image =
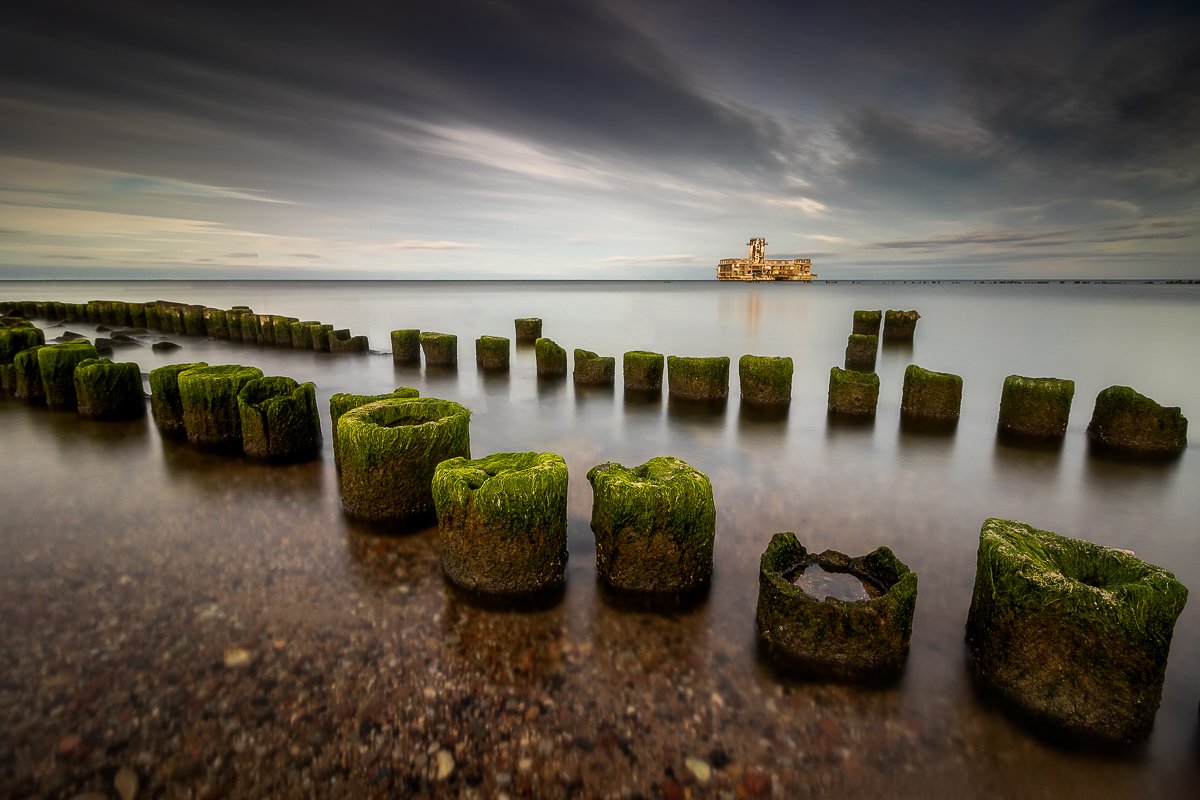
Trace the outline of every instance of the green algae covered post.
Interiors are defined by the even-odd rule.
[[[660,393],[665,365],[665,357],[660,353],[645,351],[628,351],[623,354],[623,382],[625,391]]]
[[[260,344],[274,345],[274,315],[268,314],[257,314],[258,326],[258,340]]]
[[[484,335],[476,339],[475,346],[477,367],[486,370],[508,370],[510,366],[510,340],[506,337]]]
[[[457,365],[458,357],[458,344],[456,335],[429,331],[419,333],[419,340],[424,356],[426,366],[435,366],[452,367]]]
[[[344,412],[337,424],[336,445],[340,464],[339,483],[343,508],[349,516],[369,521],[409,525],[431,522],[435,516],[432,488],[433,476],[438,463],[456,457],[470,458],[469,423],[470,411],[459,403],[431,398],[381,400]]]
[[[417,329],[398,329],[390,332],[392,350],[393,364],[420,364],[421,345],[420,338],[421,331]]]
[[[314,352],[330,352],[330,338],[334,330],[332,324],[320,324],[318,328],[314,330],[312,342]]]
[[[558,376],[565,376],[567,372],[567,358],[565,349],[560,346],[551,339],[540,337],[535,342],[536,374],[541,377]]]
[[[287,376],[272,376],[249,380],[238,393],[238,405],[242,437],[242,451],[250,457],[281,462],[293,462],[315,458],[320,451],[322,439],[314,384],[310,382],[302,384]]]
[[[876,412],[880,383],[878,374],[844,370],[835,366],[831,368],[828,398],[828,411],[837,414],[857,416],[874,416]]]
[[[742,400],[752,405],[765,406],[786,406],[790,404],[793,378],[793,360],[789,357],[779,357],[757,356],[746,354],[739,359],[739,381]]]
[[[204,308],[205,329],[207,337],[219,339],[230,339],[227,313],[225,310],[214,308]]]
[[[627,468],[615,462],[594,466],[586,475],[593,488],[591,527],[596,539],[597,577],[613,591],[635,595],[685,597],[707,588],[712,574],[716,515],[710,478],[676,457],[656,457],[637,467]]]
[[[1135,453],[1174,455],[1181,453],[1187,446],[1187,419],[1183,416],[1179,407],[1165,407],[1127,386],[1110,386],[1098,394],[1087,431],[1091,441],[1105,448]]]
[[[856,310],[853,314],[853,326],[852,333],[861,335],[878,336],[882,319],[882,310]]]
[[[921,315],[915,310],[905,311],[887,310],[884,318],[883,333],[883,341],[894,342],[911,342],[914,337],[916,324]]]
[[[228,337],[232,342],[243,343],[244,339],[243,332],[243,319],[254,314],[248,307],[242,306],[235,306],[226,312],[226,318],[228,333]]]
[[[689,400],[724,400],[728,398],[730,358],[726,356],[714,357],[690,357],[668,356],[666,360],[667,367],[668,395],[673,398]]]
[[[877,335],[857,334],[850,334],[845,352],[845,369],[861,372],[875,372],[878,347],[878,339]]]
[[[452,584],[482,595],[512,596],[535,595],[559,588],[564,584],[567,559],[567,465],[562,456],[552,453],[523,452],[494,454],[477,460],[455,458],[439,463],[433,476],[432,491],[437,514],[443,569]]]
[[[116,420],[137,418],[144,415],[146,406],[139,365],[133,362],[115,363],[106,359],[101,360],[89,359],[81,362],[75,367],[74,376],[78,413],[84,417]]]
[[[1053,378],[1034,378],[1011,375],[1004,380],[999,413],[998,426],[1002,433],[1050,439],[1062,439],[1065,434],[1075,387],[1072,380]]]
[[[538,318],[519,318],[515,320],[515,339],[518,344],[532,344],[542,337],[542,319]]]
[[[159,314],[159,310],[155,302],[147,302],[143,304],[145,323],[145,327],[149,330],[157,331],[161,329],[162,323]]]
[[[603,357],[594,352],[575,348],[573,355],[574,366],[573,381],[580,384],[611,385],[615,382],[615,357]]]
[[[42,381],[39,363],[38,352],[49,345],[36,345],[18,352],[13,358],[13,365],[12,378],[14,387],[13,391],[16,398],[35,403],[41,403],[45,401],[45,389]]]
[[[959,420],[963,387],[962,377],[954,374],[929,371],[910,363],[905,372],[902,396],[901,415],[906,418],[928,420],[938,422],[954,422]]]
[[[343,414],[352,409],[385,399],[404,399],[415,398],[419,396],[419,389],[401,386],[389,393],[366,395],[346,393],[337,393],[330,396],[329,409],[335,441],[338,421]]]
[[[881,547],[862,557],[852,557],[831,550],[812,556],[792,532],[776,533],[760,559],[759,590],[756,618],[758,634],[772,660],[789,672],[810,678],[848,680],[885,680],[894,678],[902,671],[908,655],[917,594],[917,576],[886,547]],[[850,599],[831,595],[822,587],[821,575],[838,573],[860,587],[862,593]],[[806,572],[819,574],[810,585],[806,579]]]
[[[206,336],[207,330],[205,319],[205,306],[197,304],[191,304],[182,307],[181,312],[183,327],[182,332],[187,335],[196,336]]]
[[[178,377],[181,373],[189,370],[209,366],[204,362],[165,365],[149,371],[149,382],[151,390],[151,411],[155,424],[164,435],[181,437],[185,435],[183,410],[178,383]]]
[[[240,449],[242,439],[237,395],[246,383],[264,375],[259,368],[237,365],[219,365],[194,368],[180,373],[177,379],[185,430],[189,443],[205,447]]]
[[[128,309],[130,320],[130,326],[136,328],[147,328],[146,307],[144,304],[134,303],[129,303]],[[78,316],[78,314],[73,314],[73,316]]]
[[[259,315],[252,312],[247,311],[242,313],[240,319],[241,341],[245,344],[260,344],[260,334]]]
[[[293,327],[295,323],[299,322],[298,318],[279,315],[272,315],[273,340],[275,345],[281,347],[293,347]]]
[[[311,351],[312,347],[312,341],[313,329],[318,323],[310,321],[297,321],[290,324],[290,334],[291,344],[294,349],[307,351]]]
[[[77,410],[77,397],[75,388],[74,371],[78,364],[88,359],[98,359],[98,354],[95,347],[90,343],[81,339],[48,346],[38,350],[38,362],[47,405],[52,410]]]
[[[339,329],[328,332],[327,339],[330,353],[366,353],[369,349],[368,338],[364,335],[351,335],[349,329]]]
[[[43,331],[26,322],[14,327],[0,327],[0,393],[9,394],[17,394],[17,368],[14,363],[17,354],[27,349],[45,344]]]
[[[1171,573],[1123,551],[1037,529],[1015,520],[987,519],[981,529],[974,589],[965,633],[970,664],[980,683],[1026,716],[1073,738],[1121,743],[1139,742],[1149,734],[1160,702],[1163,679],[1175,623],[1186,602],[1188,591]]]

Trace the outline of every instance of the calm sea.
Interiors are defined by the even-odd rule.
[[[676,703],[653,694],[655,671],[666,674],[706,716],[702,735],[660,720],[646,725],[685,754],[721,745],[737,762],[770,764],[780,789],[800,789],[815,741],[810,711],[818,707],[848,732],[831,792],[888,791],[914,796],[931,780],[944,796],[1190,797],[1199,783],[1200,605],[1194,597],[1177,624],[1160,712],[1151,741],[1135,758],[1103,757],[1049,745],[980,699],[967,676],[963,638],[980,526],[986,517],[1004,517],[1137,553],[1200,590],[1200,467],[1194,447],[1167,464],[1113,460],[1090,453],[1085,430],[1098,391],[1124,384],[1200,420],[1200,285],[1125,284],[823,283],[808,285],[737,285],[712,282],[238,282],[0,283],[0,299],[179,301],[320,320],[369,336],[371,355],[334,356],[179,337],[180,351],[120,350],[115,357],[149,369],[173,362],[241,363],[316,384],[322,409],[334,392],[377,393],[404,384],[469,406],[473,455],[515,449],[562,453],[570,468],[568,589],[558,609],[527,615],[463,608],[438,577],[435,530],[388,538],[360,529],[342,518],[326,418],[324,456],[312,464],[273,468],[161,441],[151,422],[101,423],[0,400],[0,439],[6,464],[0,487],[0,608],[23,610],[0,623],[0,726],[54,741],[82,724],[63,717],[85,713],[45,687],[46,680],[87,681],[103,670],[134,676],[157,669],[136,632],[194,662],[221,661],[221,646],[287,639],[319,658],[320,634],[365,620],[431,628],[424,670],[478,684],[524,680],[567,709],[625,673],[624,658],[643,672],[647,712]],[[793,683],[763,667],[753,647],[758,558],[773,532],[793,530],[810,550],[836,549],[856,556],[886,544],[920,576],[910,662],[899,685],[878,691]],[[658,454],[679,456],[712,477],[718,514],[715,580],[708,600],[693,612],[665,616],[610,609],[595,587],[587,469],[610,459],[634,466]],[[825,415],[829,368],[841,364],[854,309],[916,309],[922,314],[912,346],[880,349],[880,404],[873,424],[847,425]],[[635,348],[688,356],[731,356],[731,399],[719,410],[628,400],[620,389],[620,355]],[[515,348],[509,374],[485,376],[474,367],[474,338],[484,334],[512,336],[514,317],[541,316],[544,336],[618,359],[616,391],[536,379],[532,348]],[[1017,447],[996,440],[1001,383],[1009,374],[1071,378],[1077,387],[1069,427],[1061,448]],[[902,374],[908,363],[964,377],[961,424],[950,435],[909,432],[899,426]],[[534,678],[497,677],[495,660],[509,657],[482,642],[476,659],[461,657],[477,633],[517,647],[533,626],[570,653],[591,653],[576,674],[541,687]],[[793,401],[787,415],[767,419],[743,409],[738,401],[736,358],[745,353],[793,357]],[[458,334],[459,368],[439,371],[393,367],[388,333],[401,327]],[[646,753],[628,778],[646,792],[674,756]],[[711,712],[710,694],[726,709],[731,691],[741,698],[738,712]],[[196,619],[207,603],[220,609],[217,621]],[[886,760],[854,756],[872,747],[890,754]],[[424,672],[404,679],[423,688]],[[95,337],[95,325],[71,328]]]

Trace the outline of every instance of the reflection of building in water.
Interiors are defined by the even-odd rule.
[[[718,262],[717,274],[718,280],[764,281],[810,281],[819,276],[812,272],[811,259],[766,260],[765,255],[766,240],[762,237],[752,238],[748,244],[750,248],[749,258],[722,259]]]

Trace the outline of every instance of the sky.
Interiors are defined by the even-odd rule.
[[[1200,3],[1134,2],[755,2],[751,0],[414,0],[293,3],[41,0],[10,4],[0,31],[0,279],[323,279],[709,279],[719,258],[745,255],[750,237],[766,236],[768,258],[809,257],[825,279],[1200,278]]]

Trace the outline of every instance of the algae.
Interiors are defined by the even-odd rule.
[[[510,365],[510,341],[507,337],[489,336],[485,335],[478,338],[475,343],[477,368],[489,370],[508,370]]]
[[[885,313],[883,329],[883,340],[888,341],[911,341],[914,336],[916,324],[921,315],[915,310],[905,311],[889,310]]]
[[[42,330],[27,324],[26,326],[16,327],[0,327],[0,364],[12,364],[17,353],[34,346],[45,344],[45,337]]]
[[[904,379],[901,408],[901,416],[915,419],[923,419],[944,422],[957,421],[960,415],[963,382],[960,376],[953,374],[929,371],[911,363],[906,369]]]
[[[38,354],[40,350],[51,345],[35,345],[19,352],[13,358],[13,375],[12,379],[14,395],[19,399],[35,403],[43,403],[45,399],[45,390],[41,376]]]
[[[185,431],[189,442],[197,446],[240,449],[242,439],[238,401],[238,394],[243,386],[251,380],[263,377],[262,371],[255,367],[236,365],[220,365],[194,368],[180,373],[177,379]]]
[[[178,384],[178,377],[181,373],[189,370],[209,366],[206,362],[187,363],[167,365],[151,370],[149,374],[149,382],[151,390],[151,412],[156,425],[164,434],[181,437],[185,434],[183,410]]]
[[[458,344],[456,335],[429,331],[419,333],[419,339],[425,360],[426,366],[457,366]]]
[[[514,320],[515,328],[515,338],[518,344],[530,344],[535,343],[537,339],[542,338],[542,320],[539,318],[518,318]]]
[[[1181,453],[1187,446],[1187,419],[1183,416],[1179,407],[1165,407],[1127,386],[1109,386],[1098,394],[1087,430],[1091,440],[1099,445],[1116,450],[1151,454],[1174,455]]]
[[[743,401],[753,405],[766,406],[785,406],[790,404],[793,378],[793,360],[789,357],[779,357],[757,356],[746,354],[739,359],[739,378],[741,397]]]
[[[550,339],[541,337],[535,340],[536,372],[538,376],[565,376],[567,372],[567,358],[565,349]]]
[[[74,370],[74,378],[78,412],[81,416],[105,420],[134,419],[145,415],[146,404],[139,365],[133,362],[115,363],[108,360],[87,359],[79,363]]]
[[[40,349],[37,354],[39,368],[47,406],[55,410],[77,410],[77,399],[74,376],[74,370],[79,363],[89,359],[98,359],[96,348],[88,341],[81,339],[52,345]]]
[[[390,332],[393,362],[399,364],[414,364],[420,362],[421,345],[419,329],[399,329]]]
[[[876,412],[880,383],[877,373],[866,373],[843,369],[836,367],[831,367],[828,398],[828,411],[838,414],[858,416],[874,416]]]
[[[292,462],[315,458],[321,449],[322,437],[314,384],[310,382],[302,384],[287,376],[271,376],[249,380],[240,390],[237,398],[242,437],[242,451],[250,457],[275,461]]]
[[[882,310],[856,310],[853,314],[853,326],[852,333],[862,335],[878,336],[882,319]]]
[[[1004,380],[999,413],[998,426],[1002,432],[1040,438],[1059,439],[1065,436],[1075,387],[1072,380],[1052,378],[1034,378],[1011,375]]]
[[[668,356],[666,360],[667,368],[668,391],[669,397],[691,400],[723,400],[728,397],[730,360],[728,356],[712,357],[690,357]]]
[[[576,348],[573,354],[574,367],[573,378],[574,382],[581,384],[612,385],[615,380],[615,357],[603,357],[594,352]]]
[[[851,334],[848,338],[847,346],[845,352],[845,369],[861,372],[875,372],[878,347],[878,339],[877,335],[859,334]]]

